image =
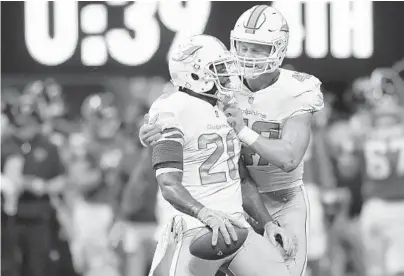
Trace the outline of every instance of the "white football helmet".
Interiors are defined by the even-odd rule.
[[[246,11],[240,16],[231,32],[230,38],[231,40],[231,50],[237,57],[241,65],[244,76],[254,78],[264,73],[269,73],[274,71],[281,66],[286,54],[289,36],[289,28],[287,22],[280,12],[274,8],[266,5],[257,5]],[[270,52],[267,57],[253,58],[247,58],[240,54],[237,47],[239,42],[243,42],[270,46]]]
[[[169,59],[169,70],[172,82],[175,86],[189,89],[194,92],[198,93],[227,102],[233,97],[233,92],[241,90],[242,82],[239,77],[241,74],[240,67],[235,56],[228,50],[222,42],[213,36],[205,35],[195,35],[184,40],[175,47],[172,54]],[[217,91],[214,93],[206,93],[211,91],[216,85]]]

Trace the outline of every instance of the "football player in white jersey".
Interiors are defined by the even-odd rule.
[[[149,112],[150,116],[149,123],[155,123],[162,126],[162,136],[153,146],[152,162],[162,195],[172,209],[173,217],[162,234],[154,258],[150,275],[198,276],[213,275],[222,267],[226,267],[226,272],[239,276],[258,275],[268,271],[277,276],[289,275],[284,261],[276,246],[252,230],[243,215],[242,197],[238,164],[241,148],[241,144],[235,132],[227,123],[227,118],[217,106],[218,99],[234,91],[228,89],[229,83],[234,90],[234,83],[230,83],[230,76],[240,74],[235,58],[220,41],[210,36],[200,35],[191,37],[178,45],[169,60],[170,76],[178,91],[164,94],[154,102]],[[189,247],[195,234],[206,225],[213,229],[212,246],[216,245],[219,231],[227,244],[237,240],[237,236],[232,224],[250,229],[247,239],[241,248],[234,254],[215,260],[204,260],[190,254]],[[274,228],[271,218],[261,201],[264,212],[261,217],[270,230]],[[236,76],[236,83],[242,84]]]
[[[303,275],[307,261],[307,247],[309,212],[308,198],[302,182],[303,168],[302,160],[310,140],[310,126],[313,114],[323,108],[323,98],[320,88],[321,82],[315,77],[311,75],[279,68],[286,54],[289,35],[288,24],[282,15],[275,9],[266,5],[258,5],[244,12],[237,21],[231,33],[231,49],[241,63],[243,74],[245,80],[243,90],[235,95],[237,104],[227,105],[225,111],[229,122],[233,127],[244,145],[242,155],[250,175],[257,185],[260,192],[270,213],[295,239],[297,251],[293,258],[289,258],[289,267],[293,276]],[[141,130],[140,137],[145,144],[150,144],[160,136],[158,129],[148,126]],[[256,217],[253,210],[245,209],[252,217]]]
[[[270,213],[290,234],[296,238],[297,250],[295,257],[289,264],[292,276],[298,276],[303,274],[306,266],[309,210],[307,195],[302,182],[303,170],[303,159],[310,140],[310,127],[313,114],[323,108],[323,98],[320,88],[321,82],[315,77],[308,74],[287,70],[279,68],[286,54],[289,35],[289,28],[286,21],[279,11],[266,5],[258,5],[244,12],[237,21],[231,33],[231,49],[241,63],[245,80],[244,90],[240,93],[236,93],[237,105],[230,105],[225,110],[229,123],[233,126],[244,146],[242,154],[250,175],[257,185],[260,192]]]

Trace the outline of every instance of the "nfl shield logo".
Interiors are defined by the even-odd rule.
[[[254,97],[252,96],[251,95],[248,99],[249,104],[253,104],[254,100]]]

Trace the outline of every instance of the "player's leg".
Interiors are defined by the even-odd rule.
[[[303,276],[306,269],[307,261],[307,248],[309,229],[309,203],[307,193],[303,185],[294,188],[287,189],[269,193],[263,194],[264,202],[273,218],[278,221],[283,228],[292,236],[296,245],[296,250],[294,258],[287,259],[287,264],[292,276]]]
[[[327,234],[325,226],[324,215],[324,211],[320,196],[320,190],[316,184],[310,183],[305,183],[306,190],[310,199],[310,227],[309,231],[310,235],[310,239],[308,241],[308,248],[306,276],[310,275],[313,276],[318,276],[322,275],[322,261],[324,258],[326,250]]]
[[[381,230],[386,241],[386,250],[384,258],[385,262],[386,275],[393,276],[404,275],[404,215],[404,201],[391,201],[386,203],[386,208],[383,213],[384,213],[384,220],[380,221],[382,225]]]
[[[86,202],[82,202],[81,210],[82,212],[80,221],[83,223],[79,240],[83,243],[81,247],[83,251],[82,255],[85,261],[84,262],[85,265],[83,275],[103,275],[107,274],[112,275],[119,275],[118,256],[110,246],[108,237],[109,229],[113,219],[113,211],[111,207],[105,204],[98,204]]]
[[[150,256],[150,250],[148,250],[148,244],[152,241],[154,233],[156,226],[154,223],[142,222],[127,222],[124,227],[126,227],[125,234],[123,241],[124,261],[123,276],[141,275],[145,275],[152,256]]]
[[[281,276],[289,276],[290,274],[278,249],[273,246],[267,239],[251,230],[244,244],[229,264],[227,268],[229,272],[227,275],[246,276],[272,275]]]
[[[189,251],[189,247],[194,236],[200,229],[200,228],[185,231],[181,240],[170,243],[165,251],[164,256],[154,270],[154,272],[148,276],[214,276],[216,273],[226,260],[227,259],[217,260],[205,260],[192,256]],[[159,245],[156,250],[156,254],[159,249]]]
[[[366,271],[366,276],[378,276],[385,275],[384,259],[386,244],[382,231],[382,227],[389,227],[386,225],[381,225],[384,223],[380,223],[386,214],[384,211],[384,206],[383,202],[377,199],[369,199],[364,202],[360,216],[360,225],[363,249],[364,266]]]
[[[404,261],[403,263],[404,255],[404,246],[403,235],[404,231],[402,228],[401,232],[395,231],[396,233],[391,236],[395,240],[393,241],[389,241],[388,243],[389,245],[386,250],[386,254],[385,259],[386,265],[387,275],[393,276],[404,275]]]

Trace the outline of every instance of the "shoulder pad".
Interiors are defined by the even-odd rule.
[[[154,103],[150,109],[149,114],[149,124],[159,124],[162,128],[162,138],[158,141],[170,140],[178,142],[181,144],[184,144],[184,131],[179,121],[181,108],[181,99],[172,99],[178,97],[169,97],[171,98],[162,99]]]
[[[295,96],[299,95],[309,90],[315,90],[320,89],[321,85],[321,81],[319,79],[312,75],[300,72],[295,71],[291,71],[290,73],[290,77],[291,85],[293,86],[294,90]]]
[[[293,95],[298,101],[301,107],[301,111],[312,112],[316,112],[324,108],[324,104],[323,95],[321,91],[321,82],[319,79],[312,75],[295,71],[289,71],[292,80],[291,83],[292,87],[291,87]]]
[[[320,88],[312,90],[308,90],[297,96],[302,106],[302,109],[307,111],[310,112],[316,112],[322,110],[324,107],[324,102],[323,95],[320,89],[318,89]]]
[[[153,103],[153,104],[160,101],[169,99],[171,97],[174,95],[178,95],[175,93],[179,92],[176,90],[171,91],[165,92],[158,97]]]
[[[175,120],[177,116],[177,111],[178,111],[177,107],[172,100],[170,96],[166,97],[161,96],[152,104],[148,113],[149,113],[149,124],[161,124],[164,122],[168,122],[167,119]]]

